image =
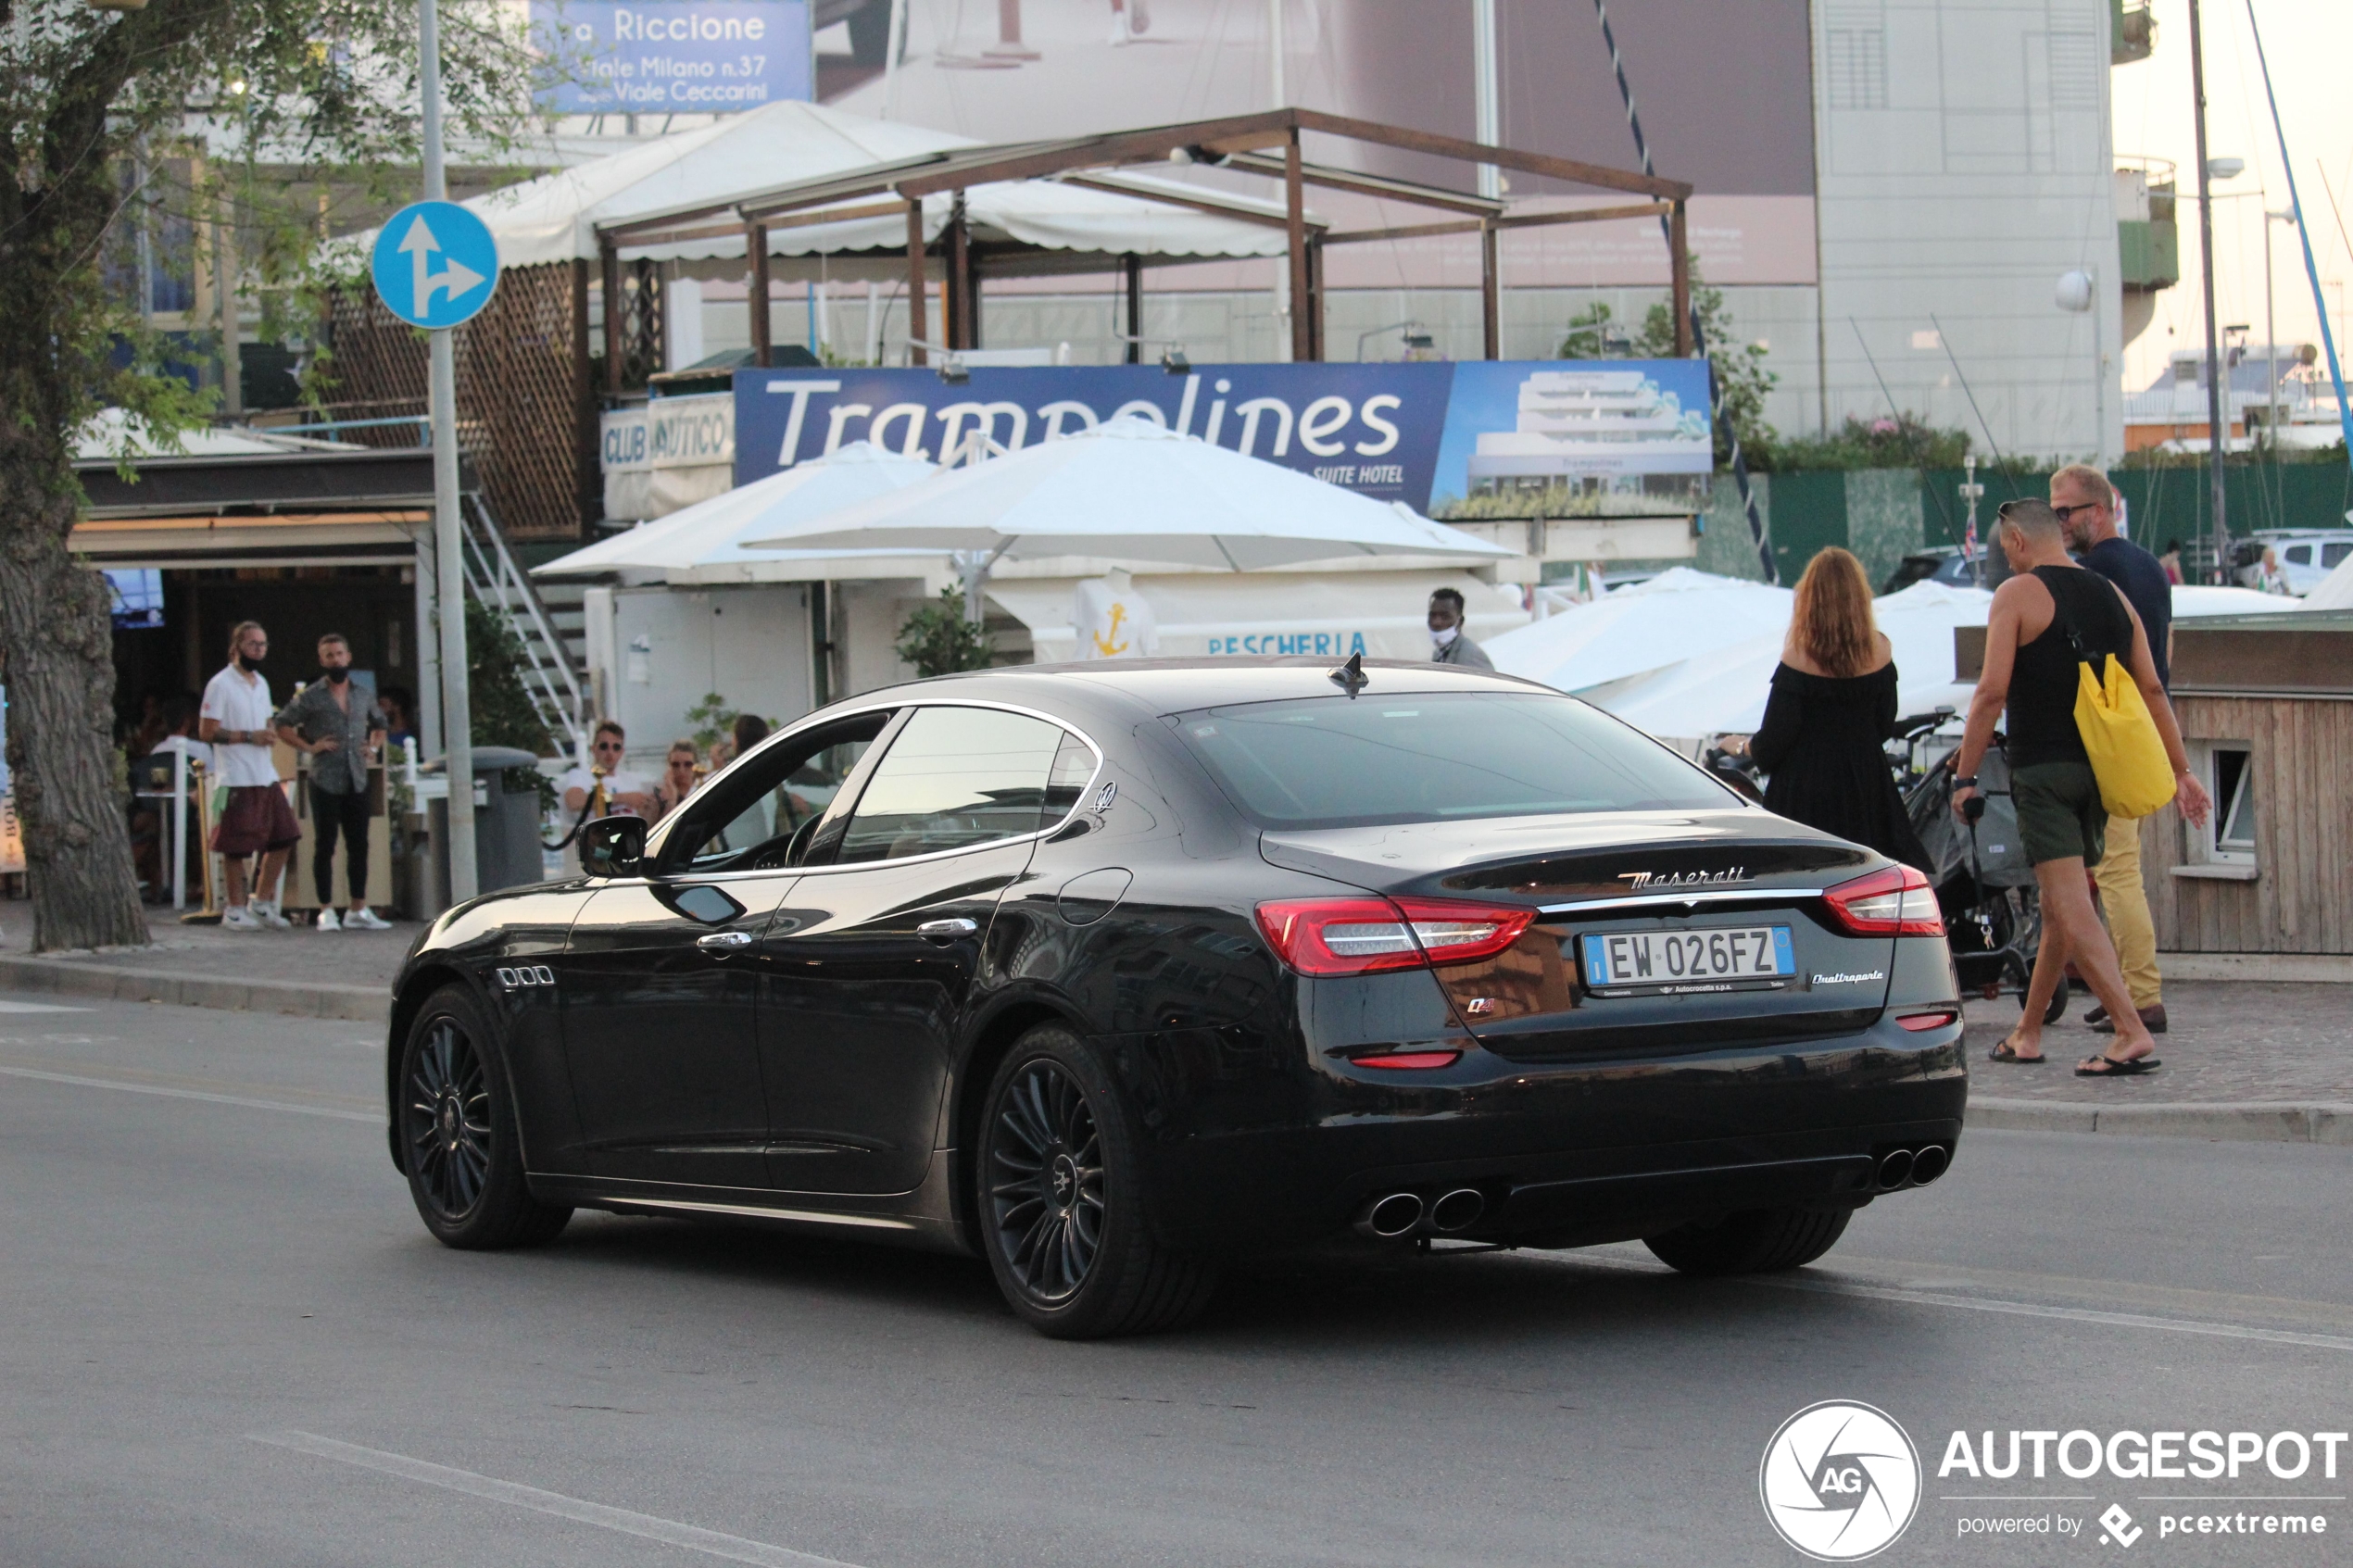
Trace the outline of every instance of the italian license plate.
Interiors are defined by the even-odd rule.
[[[1581,935],[1581,953],[1587,984],[1594,992],[1674,994],[1780,987],[1796,972],[1789,925],[1765,927],[1625,931]]]

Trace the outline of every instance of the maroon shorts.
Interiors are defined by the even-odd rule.
[[[214,827],[212,848],[226,855],[239,857],[289,848],[299,843],[300,828],[283,788],[276,785],[231,787],[225,813]]]

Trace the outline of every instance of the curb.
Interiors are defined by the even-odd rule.
[[[301,984],[266,980],[240,980],[166,971],[140,971],[67,960],[0,955],[0,988],[129,1001],[149,1001],[220,1010],[271,1012],[308,1017],[381,1023],[388,1021],[391,998],[386,988],[324,983]]]
[[[2353,1146],[2353,1103],[2217,1102],[2209,1103],[2166,1103],[2106,1107],[2072,1102],[1971,1097],[1965,1114],[1965,1125],[1976,1129],[2186,1137],[2225,1141],[2259,1141]]]

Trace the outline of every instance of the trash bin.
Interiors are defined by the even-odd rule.
[[[537,790],[531,785],[510,790],[502,775],[509,770],[533,768],[539,759],[532,753],[514,747],[477,746],[472,752],[477,890],[482,892],[540,882],[544,877],[539,830],[541,809]],[[447,798],[442,797],[430,801],[433,852],[444,894],[448,887]],[[434,767],[446,768],[446,759],[436,759]]]

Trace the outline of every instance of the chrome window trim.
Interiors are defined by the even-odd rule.
[[[1543,915],[1592,913],[1614,909],[1672,906],[1688,906],[1706,903],[1762,902],[1820,897],[1826,890],[1820,888],[1762,888],[1747,890],[1708,890],[1680,894],[1643,895],[1540,906],[1539,912]]]
[[[896,713],[927,708],[987,709],[1045,721],[1081,741],[1094,757],[1094,766],[1079,789],[1076,802],[1063,819],[1031,833],[925,854],[841,865],[792,867],[755,871],[695,874],[684,872],[673,877],[646,879],[669,885],[690,881],[716,881],[739,877],[786,875],[814,876],[925,863],[1046,838],[1061,831],[1088,809],[1088,797],[1101,777],[1108,758],[1102,747],[1076,724],[1056,715],[1024,705],[995,700],[938,698],[930,700],[879,702],[840,711],[827,709],[779,733],[705,783],[706,787],[774,746],[812,729],[871,713]]]

